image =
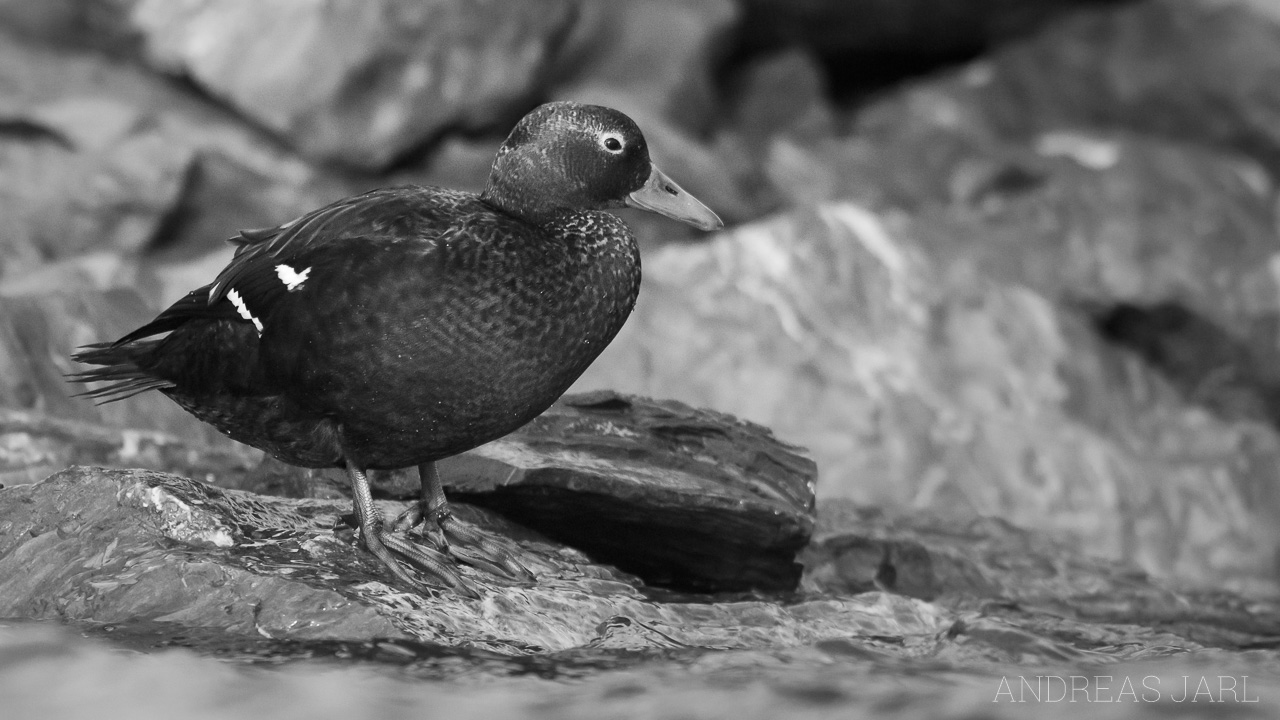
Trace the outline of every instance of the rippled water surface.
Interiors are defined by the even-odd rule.
[[[1097,646],[1086,626],[1045,618],[1006,619],[963,614],[955,627],[933,638],[850,637],[783,649],[726,651],[692,647],[656,649],[597,648],[521,656],[397,641],[348,642],[251,639],[160,622],[72,627],[49,623],[7,622],[0,625],[0,688],[9,718],[290,717],[549,717],[761,718],[778,717],[1165,717],[1172,711],[1193,716],[1273,718],[1280,712],[1280,654],[1274,648],[1234,649],[1207,648],[1137,627],[1122,642]],[[1105,634],[1114,639],[1126,628],[1108,627]]]

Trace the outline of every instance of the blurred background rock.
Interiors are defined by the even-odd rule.
[[[637,392],[736,413],[811,449],[820,469],[819,497],[969,517],[992,516],[1061,535],[1091,554],[1130,561],[1160,577],[1263,594],[1280,588],[1280,255],[1275,218],[1280,152],[1280,4],[1269,0],[1058,0],[1030,3],[1013,0],[534,0],[512,3],[455,0],[0,0],[0,407],[40,416],[165,432],[226,451],[228,442],[156,394],[102,407],[67,395],[72,347],[119,336],[216,272],[232,253],[223,240],[240,228],[276,225],[323,203],[378,185],[411,182],[479,190],[507,129],[543,100],[571,99],[617,106],[640,122],[659,165],[728,221],[726,231],[704,238],[666,220],[626,213],[644,244],[646,284],[630,325],[576,388]],[[62,462],[12,421],[5,426],[0,461],[5,482],[24,482]]]

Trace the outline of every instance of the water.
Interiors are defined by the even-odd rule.
[[[0,622],[0,691],[6,720],[77,718],[144,720],[148,718],[483,718],[781,718],[1164,717],[1173,712],[1183,717],[1274,718],[1280,710],[1280,656],[1275,649],[1237,650],[1161,645],[1158,638],[1100,647],[1032,635],[1015,626],[988,625],[913,643],[902,639],[853,637],[791,648],[719,651],[684,647],[656,651],[580,650],[523,657],[398,641],[343,642],[258,640],[150,623],[74,627],[50,623]]]

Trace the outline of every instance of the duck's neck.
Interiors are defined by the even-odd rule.
[[[552,205],[536,195],[525,190],[518,178],[495,177],[491,176],[480,197],[485,202],[498,209],[532,224],[542,226],[554,221],[557,216],[562,214],[563,210]]]
[[[552,162],[546,150],[539,152],[528,148],[514,149],[505,145],[496,156],[486,185],[480,197],[492,206],[535,225],[544,226],[568,214],[572,214],[587,208],[597,208],[602,206],[598,199],[592,197],[585,184],[569,179],[570,173],[548,170],[547,163]]]

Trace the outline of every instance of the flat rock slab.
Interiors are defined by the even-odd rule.
[[[586,552],[590,557],[638,575],[649,585],[699,592],[790,591],[796,588],[802,569],[795,559],[813,530],[816,466],[801,449],[777,440],[768,429],[727,415],[674,402],[601,391],[567,396],[537,419],[510,435],[438,464],[449,496],[494,510],[548,537]],[[268,461],[239,487],[295,497],[331,498],[347,491],[347,481],[340,471],[310,471]],[[376,496],[407,500],[417,497],[419,485],[416,470],[372,474]]]
[[[394,587],[373,557],[356,547],[352,532],[339,518],[350,510],[344,501],[278,499],[221,488],[153,471],[73,467],[40,483],[0,489],[0,617],[51,618],[98,623],[166,622],[193,628],[219,628],[233,635],[297,640],[390,638],[515,655],[595,647],[635,649],[744,648],[790,647],[856,635],[905,638],[936,636],[952,623],[948,611],[919,600],[875,591],[845,599],[819,599],[792,604],[755,600],[711,604],[659,602],[646,598],[637,579],[588,560],[580,552],[535,536],[483,511],[460,506],[458,514],[489,532],[501,532],[519,541],[538,580],[533,585],[511,585],[464,567],[463,572],[482,589],[482,599],[471,601],[448,592]]]
[[[512,435],[441,463],[441,473],[458,498],[493,509],[522,524],[644,578],[650,584],[700,591],[793,590],[801,574],[795,555],[807,543],[813,527],[816,466],[797,448],[776,440],[768,429],[726,415],[668,400],[661,401],[604,391],[570,396]]]

